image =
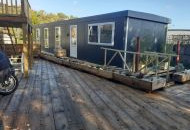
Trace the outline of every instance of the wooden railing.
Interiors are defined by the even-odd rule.
[[[14,67],[15,71],[17,71],[23,73],[24,73],[24,55],[22,52],[20,55],[12,56],[8,59],[10,60],[12,66]]]
[[[22,12],[23,14],[21,15],[25,16],[30,19],[31,11],[31,7],[28,0],[21,0]]]
[[[31,8],[29,3],[28,0],[0,0],[0,15],[8,15],[21,16],[25,17],[30,18],[30,16]]]

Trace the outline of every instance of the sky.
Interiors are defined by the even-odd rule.
[[[114,12],[125,10],[131,10],[138,11],[155,14],[169,18],[173,21],[172,22],[169,26],[169,28],[180,29],[190,29],[190,0],[29,0],[33,10],[44,10],[49,13],[53,13],[62,12],[68,15],[73,15],[79,17],[93,16],[94,15],[109,13]]]

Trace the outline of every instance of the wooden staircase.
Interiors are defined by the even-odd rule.
[[[9,56],[16,55],[20,55],[22,53],[22,49],[23,45],[18,45],[17,43],[17,39],[14,28],[13,27],[9,28],[11,27],[4,27],[3,32],[2,30],[1,38],[2,36],[0,43],[0,50],[4,52]]]
[[[31,8],[29,3],[28,0],[0,0],[0,23],[1,21],[0,25],[6,27],[8,26],[19,27],[19,28],[22,27],[23,23],[28,24],[28,22],[31,26],[31,19],[30,21],[31,15]]]
[[[10,44],[2,44],[0,45],[0,49],[6,51],[7,54],[10,55],[14,55],[18,53],[23,53],[24,55],[24,76],[27,77],[28,77],[29,68],[31,68],[33,59],[32,52],[33,45],[32,42],[32,32],[31,13],[31,7],[28,0],[0,0],[0,27],[3,27],[7,30],[5,31],[8,36],[9,36],[10,40]],[[22,33],[23,35],[22,40],[23,38],[23,45],[17,44],[17,39],[14,30],[11,28],[18,28],[22,29]]]

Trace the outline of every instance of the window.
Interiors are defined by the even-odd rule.
[[[114,44],[114,39],[115,23],[113,22],[108,22],[110,23],[105,23],[89,24],[88,27],[88,43],[91,44],[100,45],[113,46]]]
[[[36,40],[37,44],[40,44],[40,29],[38,29],[40,28],[36,29]]]
[[[61,27],[55,27],[55,46],[56,48],[60,48],[61,44]]]
[[[49,48],[49,33],[48,28],[44,28],[44,44],[45,48]]]
[[[55,30],[55,37],[56,41],[61,41],[61,28],[60,27],[56,27]]]
[[[98,43],[98,26],[96,25],[92,26],[90,26],[88,27],[89,33],[89,42],[94,43]]]
[[[112,32],[113,28],[112,26],[114,25],[110,24],[106,24],[108,25],[100,25],[100,35],[101,33],[100,38],[100,43],[112,43],[113,39],[112,40],[112,36],[113,30]]]

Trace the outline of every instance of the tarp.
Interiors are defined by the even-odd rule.
[[[10,67],[10,62],[8,58],[4,53],[0,52],[0,71],[1,71]]]

